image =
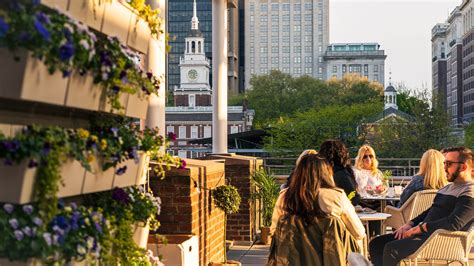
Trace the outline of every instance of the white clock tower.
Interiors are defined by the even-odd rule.
[[[175,106],[187,106],[191,107],[202,106],[211,106],[211,100],[212,90],[209,83],[210,67],[210,62],[208,58],[206,58],[204,46],[205,44],[203,34],[199,29],[199,21],[197,17],[196,1],[194,0],[193,13],[191,24],[191,29],[185,39],[185,46],[184,57],[180,57],[180,87],[174,89]]]

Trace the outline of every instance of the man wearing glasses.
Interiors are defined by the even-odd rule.
[[[396,265],[403,259],[414,253],[433,232],[438,229],[443,229],[453,231],[464,231],[468,230],[474,220],[474,186],[471,174],[473,167],[474,154],[469,148],[461,147],[442,149],[445,157],[444,168],[449,182],[453,182],[439,190],[430,208],[391,234],[380,236],[374,239],[370,242],[369,249],[372,261],[375,266],[380,265],[389,266]]]

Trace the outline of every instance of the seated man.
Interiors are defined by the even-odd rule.
[[[448,181],[453,182],[439,190],[430,208],[391,234],[380,236],[370,241],[369,250],[372,262],[376,265],[382,265],[387,266],[396,265],[402,260],[415,252],[432,233],[438,229],[444,229],[453,231],[464,230],[468,230],[474,219],[474,185],[471,175],[473,164],[474,155],[470,149],[462,147],[444,149],[445,162],[444,166]]]

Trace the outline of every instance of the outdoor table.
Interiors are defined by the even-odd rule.
[[[385,211],[384,210],[387,204],[387,201],[400,201],[400,196],[393,196],[391,197],[383,195],[371,195],[367,194],[366,196],[361,197],[361,201],[370,200],[375,200],[380,201],[381,205],[381,211]]]
[[[391,214],[377,212],[373,213],[358,212],[357,214],[359,218],[364,224],[366,228],[366,237],[364,243],[364,251],[366,258],[368,255],[368,243],[371,237],[369,234],[370,233],[369,226],[369,221],[381,221],[381,233],[384,234],[385,232],[385,227],[383,221],[384,221],[388,218],[391,217]]]

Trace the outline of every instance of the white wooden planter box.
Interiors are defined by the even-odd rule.
[[[148,25],[149,24],[134,13],[132,16],[129,34],[128,37],[127,45],[145,54],[149,52],[148,51],[149,41],[151,37],[151,31]]]
[[[127,170],[124,174],[120,175],[115,174],[113,185],[113,187],[127,187],[144,184],[146,180],[146,172],[148,167],[149,159],[148,155],[141,152],[139,155],[139,160],[136,164],[134,160],[128,160],[120,164],[116,168],[116,170],[121,167],[127,166]],[[145,178],[143,179],[144,174]]]
[[[126,107],[126,111],[125,115],[131,117],[145,119],[147,114],[148,106],[148,97],[145,97],[141,98],[136,94],[132,94],[134,95],[129,95]]]
[[[126,44],[130,28],[131,21],[133,12],[127,7],[118,1],[117,0],[113,0],[109,3],[106,3],[105,6],[104,19],[101,31],[106,34],[112,37],[117,37],[121,42]]]
[[[113,182],[115,169],[113,167],[106,170],[107,171],[102,171],[99,166],[97,159],[93,169],[94,173],[89,172],[87,171],[85,175],[84,183],[82,193],[84,194],[105,191],[112,189]]]
[[[133,226],[133,239],[136,244],[140,247],[142,248],[146,248],[147,247],[149,231],[149,223],[145,223],[147,224],[145,225],[138,223]]]
[[[62,77],[62,73],[58,71],[51,75],[48,71],[46,66],[39,60],[32,57],[30,52],[24,51],[20,51],[16,54],[20,57],[20,61],[16,62],[13,58],[12,52],[5,48],[0,48],[0,97],[5,98],[41,102],[59,105],[63,105],[65,99],[68,79]]]
[[[0,185],[0,202],[8,202],[18,204],[23,204],[33,202],[37,168],[28,168],[28,160],[17,165],[15,164],[10,166],[2,164],[0,164]],[[72,196],[81,194],[82,186],[84,179],[85,170],[78,161],[68,160],[62,165],[60,170],[61,176],[61,182],[59,185],[58,197],[63,197]]]
[[[68,14],[73,18],[77,20],[98,31],[101,31],[104,16],[105,6],[106,6],[105,1],[100,2],[96,0],[97,1],[87,0],[72,0],[69,4]]]
[[[78,72],[74,72],[71,76],[69,80],[69,85],[68,87],[65,105],[69,107],[73,107],[78,108],[95,111],[98,111],[102,93],[102,91],[106,91],[98,84],[94,84],[93,80],[93,76],[89,73],[81,76]]]
[[[106,95],[106,90],[103,90],[102,93],[99,108],[100,111],[110,113],[123,114],[126,112],[123,110],[119,111],[117,110],[113,110],[111,105],[108,101],[108,99]],[[127,103],[129,96],[129,94],[125,93],[121,93],[119,100],[120,104],[125,108],[127,107]]]
[[[57,9],[63,13],[66,13],[69,1],[70,0],[41,0],[41,4],[42,4],[49,7],[53,9]],[[77,0],[72,0],[72,2],[76,1]]]

